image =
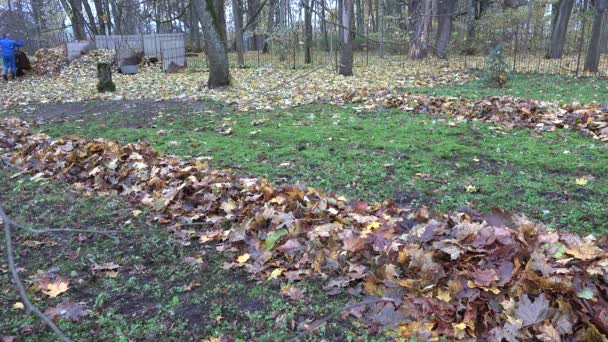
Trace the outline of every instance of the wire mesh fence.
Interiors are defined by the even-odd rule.
[[[439,59],[434,42],[439,25],[432,25],[427,35],[428,51],[422,58],[410,59],[410,43],[405,30],[389,29],[391,23],[386,24],[381,35],[377,32],[353,33],[354,59],[354,67],[360,67],[389,64],[406,66],[424,63],[461,69],[483,69],[488,51],[499,43],[503,45],[506,60],[513,72],[527,73],[564,74],[578,76],[591,74],[584,71],[584,63],[590,42],[592,17],[588,10],[576,9],[572,14],[563,42],[563,52],[559,58],[548,58],[552,32],[552,16],[545,13],[541,7],[528,15],[515,14],[507,20],[496,20],[490,15],[475,24],[473,31],[465,17],[458,17],[453,20],[449,44],[444,57]],[[277,32],[257,32],[257,36],[266,38],[254,49],[249,49],[244,52],[244,67],[257,67],[270,66],[294,69],[326,65],[337,70],[339,59],[340,42],[338,38],[342,27],[327,20],[324,31],[320,31],[321,25],[317,25],[314,30],[311,49],[311,59],[307,62],[305,58],[305,32],[302,23],[287,31],[282,40]],[[194,70],[204,70],[209,67],[204,52],[191,51],[185,53],[188,68]],[[608,76],[608,29],[606,32],[598,72],[593,76]],[[234,33],[229,31],[226,47],[229,52],[229,61],[232,68],[238,66],[234,43]],[[195,42],[188,42],[186,46],[195,46]],[[244,46],[251,47],[251,43]]]

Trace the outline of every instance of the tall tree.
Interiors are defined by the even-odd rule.
[[[106,26],[107,16],[108,14],[104,12],[103,4],[101,0],[93,0],[95,9],[99,23],[99,34],[104,35],[106,34]]]
[[[220,32],[222,32],[214,5],[211,4],[212,0],[194,0],[195,7],[202,27],[206,46],[206,51],[209,63],[210,70],[207,85],[210,89],[229,85],[230,81],[229,62],[224,42]]]
[[[312,0],[303,0],[302,4],[304,8],[304,16],[305,18],[304,23],[305,45],[305,64],[312,64],[312,41],[313,35],[312,20],[312,11],[313,11],[312,7],[313,5]]]
[[[365,35],[364,14],[364,10],[363,6],[364,4],[363,0],[356,0],[354,6],[355,4],[356,20],[356,32],[360,35]]]
[[[72,29],[75,40],[86,40],[85,22],[84,17],[82,14],[82,0],[61,0],[61,3],[68,14],[72,25]]]
[[[257,20],[255,19],[257,12],[258,14],[260,4],[258,0],[247,0],[247,13],[248,29],[250,29],[252,33],[249,39],[249,45],[252,50],[258,50],[258,43],[257,24]]]
[[[343,0],[341,18],[341,25],[344,27],[341,35],[341,53],[339,69],[339,74],[346,76],[351,76],[353,73],[353,49],[352,42],[351,25],[353,10],[353,0]]]
[[[241,18],[240,14],[241,10],[237,0],[232,0],[233,19],[235,31],[235,42],[237,54],[238,63],[239,67],[244,65],[243,44],[243,39]]]
[[[270,33],[273,30],[275,21],[276,5],[276,0],[269,0],[268,18],[266,32]],[[267,33],[264,36],[262,52],[265,53],[269,53],[270,51],[270,38]]]
[[[421,59],[427,56],[429,51],[429,39],[431,15],[431,0],[410,0],[410,25],[409,56],[413,59]]]
[[[378,10],[377,12],[378,24],[379,40],[380,58],[384,58],[384,5],[384,1],[382,0],[378,0]]]
[[[286,22],[286,17],[287,5],[286,7],[287,0],[279,0],[279,17],[278,15],[279,23],[279,27],[280,43],[281,45],[279,51],[279,60],[282,62],[286,61],[286,29],[287,31]]]
[[[95,35],[99,34],[99,31],[96,25],[95,17],[93,14],[92,9],[90,5],[88,0],[81,0],[88,18],[88,27],[90,31],[93,35]]]
[[[454,16],[454,12],[456,7],[456,0],[437,0],[437,16],[438,24],[435,47],[435,52],[438,57],[445,59],[447,56],[447,50],[452,31],[452,24]]]
[[[586,56],[584,70],[591,72],[599,72],[599,65],[601,54],[600,40],[604,25],[608,25],[605,21],[605,14],[608,0],[595,0],[595,9],[592,27],[591,36],[588,47],[587,55]]]
[[[551,59],[558,59],[562,58],[568,25],[575,2],[575,0],[560,0],[558,5],[556,18],[552,29],[549,50],[546,56]]]

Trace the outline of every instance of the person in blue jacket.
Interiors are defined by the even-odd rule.
[[[16,73],[15,50],[16,47],[23,47],[24,42],[20,40],[18,41],[12,40],[10,34],[3,34],[3,38],[0,40],[0,44],[3,66],[3,76],[4,80],[8,81],[8,75],[9,69],[11,73],[12,79],[15,79]]]

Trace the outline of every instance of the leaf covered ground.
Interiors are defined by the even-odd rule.
[[[583,136],[578,132],[563,129],[541,133],[525,128],[511,128],[490,123],[472,122],[390,109],[373,112],[361,112],[354,106],[311,105],[298,108],[244,113],[210,103],[175,101],[93,101],[84,103],[27,106],[8,114],[41,122],[35,128],[57,137],[74,134],[95,138],[99,137],[130,142],[146,141],[163,153],[189,157],[209,157],[214,164],[233,168],[239,172],[269,178],[275,183],[288,184],[299,183],[371,201],[379,201],[391,198],[403,204],[424,205],[442,212],[472,206],[485,212],[495,207],[520,212],[554,227],[585,233],[603,234],[608,228],[605,221],[608,206],[604,195],[608,190],[605,175],[608,170],[606,144]],[[576,180],[585,180],[586,184],[578,184]]]
[[[594,340],[606,338],[608,322],[605,318],[608,260],[604,244],[591,237],[582,238],[572,233],[554,231],[520,216],[497,210],[490,215],[468,210],[432,216],[426,208],[415,209],[389,201],[370,203],[319,192],[312,188],[289,185],[277,187],[263,180],[238,176],[226,170],[213,169],[206,158],[183,159],[160,155],[144,143],[132,144],[67,136],[56,140],[43,135],[32,135],[26,122],[6,118],[0,126],[0,143],[14,163],[37,179],[50,178],[67,182],[84,193],[104,195],[118,194],[134,206],[151,210],[156,221],[170,225],[173,235],[187,245],[217,243],[216,250],[232,255],[222,268],[245,270],[260,280],[277,279],[285,284],[288,294],[290,283],[310,279],[320,279],[327,294],[337,294],[345,291],[366,296],[380,296],[389,300],[347,311],[372,330],[387,330],[402,338],[434,339],[441,337],[460,339],[480,337],[495,341],[539,338]]]
[[[102,235],[61,233],[45,234],[18,233],[14,238],[20,273],[37,306],[55,318],[61,328],[75,341],[172,340],[183,338],[190,340],[217,337],[232,337],[234,341],[272,341],[293,337],[299,329],[345,305],[351,298],[345,295],[328,296],[318,282],[299,282],[289,294],[278,282],[256,282],[243,271],[222,269],[226,256],[220,255],[212,245],[191,244],[188,248],[177,242],[163,226],[147,221],[147,211],[135,217],[126,202],[117,196],[85,196],[68,185],[60,185],[41,179],[32,181],[30,176],[12,177],[16,171],[2,171],[0,175],[0,201],[14,220],[40,229],[63,226],[109,230],[120,229],[127,233],[116,238]],[[54,336],[43,324],[21,307],[21,300],[13,289],[4,262],[0,265],[0,337],[16,337],[15,341],[51,341]],[[311,339],[351,339],[361,335],[371,341],[386,341],[384,337],[369,332],[351,319],[345,317],[331,321],[322,329],[311,335]],[[40,285],[47,281],[56,284],[59,277],[68,281],[68,290],[53,297],[44,293]],[[96,269],[96,265],[119,265],[115,272]],[[0,248],[0,257],[5,259],[5,248]]]
[[[203,73],[164,75],[150,69],[135,76],[115,75],[119,89],[116,94],[97,96],[88,63],[74,63],[55,78],[41,77],[0,85],[9,94],[2,114],[31,120],[2,119],[0,126],[1,165],[15,164],[22,170],[0,173],[2,201],[16,220],[44,227],[70,225],[118,228],[146,237],[125,240],[85,234],[40,236],[20,233],[17,240],[20,270],[36,303],[75,337],[101,339],[155,339],[221,337],[226,340],[284,340],[314,325],[315,320],[355,301],[382,299],[345,310],[307,338],[313,340],[452,339],[525,340],[604,340],[608,332],[606,313],[608,262],[605,238],[583,237],[569,231],[600,236],[606,231],[608,109],[603,101],[607,81],[558,78],[548,85],[531,76],[517,76],[506,90],[482,89],[472,74],[421,64],[411,68],[390,64],[361,69],[356,78],[344,79],[325,69],[237,69],[233,87],[216,92],[202,88]],[[7,289],[2,295],[2,335],[38,338],[48,336],[44,327],[25,314],[15,293]],[[4,268],[2,282],[9,282]]]

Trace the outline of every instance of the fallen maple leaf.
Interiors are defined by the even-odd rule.
[[[549,303],[543,294],[539,295],[533,302],[527,294],[521,296],[516,310],[517,318],[521,320],[524,326],[529,326],[541,322],[548,317],[549,313]]]
[[[43,289],[42,288],[42,292],[52,298],[56,297],[60,294],[65,292],[68,291],[69,287],[69,280],[66,279],[62,277],[56,277],[54,281],[48,283],[47,287]]]

